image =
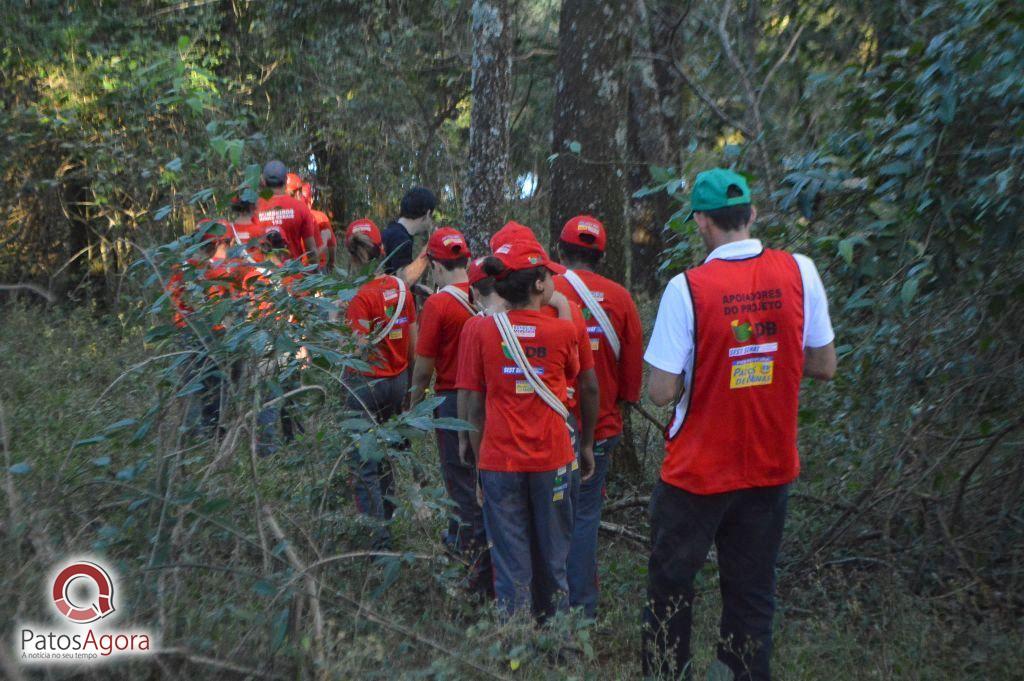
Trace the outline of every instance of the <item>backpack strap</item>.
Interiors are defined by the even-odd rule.
[[[617,360],[620,356],[621,344],[618,335],[605,311],[581,278],[573,270],[567,270],[563,275],[580,297],[586,307],[601,327],[608,342]]]
[[[449,294],[457,300],[470,315],[476,315],[479,311],[470,301],[468,295],[461,289],[454,285],[449,284],[443,287],[440,292]]]
[[[407,290],[406,285],[403,279],[388,275],[398,284],[399,296],[396,305],[395,311],[384,327],[375,335],[371,338],[371,342],[374,346],[386,339],[403,313],[407,295]]]
[[[529,362],[523,349],[516,335],[506,312],[492,314],[503,341],[508,349],[512,359],[519,368],[538,396],[553,410],[565,420],[567,427],[572,434],[572,427],[568,424],[569,411],[562,402],[543,381]]]

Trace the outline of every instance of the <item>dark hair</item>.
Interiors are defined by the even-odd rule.
[[[447,271],[452,271],[456,269],[467,269],[469,262],[469,256],[453,259],[438,259],[428,256],[430,261],[438,263]]]
[[[561,257],[560,259],[563,264],[567,261],[582,263],[591,267],[596,266],[601,260],[603,253],[595,249],[587,248],[574,244],[563,241],[559,241],[558,246]],[[589,236],[593,238],[591,234],[581,234],[580,237]]]
[[[437,201],[436,196],[429,189],[422,187],[414,187],[407,192],[401,200],[400,209],[400,218],[417,219],[422,217],[430,211],[436,209]]]
[[[705,215],[720,229],[724,231],[736,231],[746,226],[750,221],[752,213],[751,203],[733,205],[707,211],[700,211]],[[742,196],[743,192],[741,188],[736,185],[728,185],[726,197],[731,198]]]
[[[493,277],[489,276],[481,279],[471,285],[470,287],[471,297],[474,290],[482,296],[488,296],[495,292],[495,281]]]
[[[509,271],[499,259],[493,256],[488,256],[482,264],[483,271],[494,278],[494,290],[512,306],[520,306],[528,303],[535,283],[545,280],[548,272],[547,267],[541,266],[521,270]]]
[[[350,255],[360,260],[368,262],[380,257],[382,254],[382,246],[373,242],[367,235],[360,233],[356,233],[351,236],[348,241],[346,247]]]

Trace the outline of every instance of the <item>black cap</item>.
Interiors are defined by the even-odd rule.
[[[269,187],[278,187],[285,185],[287,173],[287,169],[284,163],[278,160],[271,160],[264,165],[262,172],[262,178],[265,185]]]
[[[436,209],[437,201],[436,196],[429,189],[422,187],[414,187],[407,192],[403,198],[400,205],[400,217],[415,219],[422,217],[430,211]]]

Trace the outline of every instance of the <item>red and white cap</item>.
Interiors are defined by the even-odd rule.
[[[468,270],[468,282],[470,286],[475,286],[476,284],[490,276],[483,269],[482,265],[486,257],[482,257],[471,260]]]
[[[455,260],[471,256],[470,250],[463,234],[451,227],[442,227],[433,232],[428,239],[427,247],[428,255],[435,260]]]
[[[566,269],[560,265],[550,260],[546,252],[535,239],[531,240],[522,239],[508,242],[499,246],[494,252],[494,256],[501,261],[507,271],[518,271],[542,266],[556,274],[564,273]]]
[[[603,224],[597,219],[588,215],[578,215],[567,221],[560,235],[560,241],[570,244],[598,251],[604,252],[606,245],[606,234]]]
[[[285,187],[287,193],[293,195],[298,192],[301,192],[303,184],[302,178],[296,173],[287,173]]]
[[[531,228],[514,221],[509,221],[497,232],[492,236],[489,244],[492,251],[494,251],[501,246],[515,240],[530,240],[537,241],[536,235]]]
[[[356,234],[363,234],[369,237],[372,242],[377,246],[381,245],[382,241],[380,232],[376,224],[371,220],[367,218],[361,218],[350,223],[347,228],[345,234],[345,243],[347,247],[352,239]]]

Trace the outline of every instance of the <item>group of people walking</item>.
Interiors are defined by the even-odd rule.
[[[577,607],[590,619],[599,614],[598,533],[609,461],[622,437],[622,405],[640,401],[644,359],[649,364],[648,395],[655,404],[675,409],[666,434],[665,457],[650,505],[652,541],[643,632],[644,674],[668,678],[688,674],[694,578],[715,544],[724,599],[718,659],[740,679],[769,679],[776,559],[782,535],[788,486],[798,476],[797,405],[801,377],[832,378],[836,361],[826,296],[814,263],[805,257],[767,248],[749,234],[756,216],[746,179],[729,169],[700,172],[693,185],[692,218],[709,252],[704,263],[673,278],[663,294],[646,355],[639,312],[628,289],[597,272],[608,243],[602,221],[586,214],[567,220],[558,237],[556,263],[529,227],[510,221],[491,236],[488,253],[475,253],[461,232],[433,224],[437,201],[429,189],[415,188],[403,197],[399,216],[382,231],[367,217],[350,222],[341,242],[354,268],[379,267],[341,311],[341,319],[359,339],[368,367],[350,374],[348,406],[385,420],[433,394],[441,399],[435,415],[469,422],[471,430],[435,430],[442,478],[454,508],[445,540],[471,564],[470,587],[492,595],[504,617],[531,614],[539,621]],[[219,263],[230,240],[256,258],[297,259],[328,272],[334,268],[335,240],[328,216],[312,210],[313,189],[276,160],[265,165],[261,182],[272,194],[253,205],[235,201],[236,219],[224,222],[224,238],[211,240],[211,263]],[[388,547],[395,480],[387,458],[363,459],[355,452],[352,457],[354,495],[360,512],[374,519],[376,546]],[[420,233],[428,238],[420,250],[414,243]]]

